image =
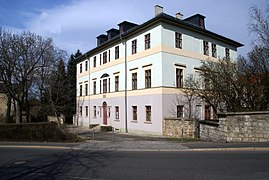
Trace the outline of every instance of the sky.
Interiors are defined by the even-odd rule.
[[[173,16],[180,11],[186,18],[195,14],[200,13],[206,17],[205,21],[206,29],[244,44],[244,46],[238,49],[238,54],[245,56],[251,49],[251,43],[255,36],[249,32],[248,28],[249,20],[249,7],[256,6],[263,11],[269,3],[267,0],[0,0],[0,27],[6,28],[16,33],[24,31],[29,31],[47,38],[52,38],[56,46],[67,51],[69,55],[74,54],[79,49],[83,54],[96,47],[96,37],[101,34],[112,28],[118,28],[117,24],[126,20],[134,23],[141,24],[154,17],[154,6],[159,5],[163,7],[163,12]]]

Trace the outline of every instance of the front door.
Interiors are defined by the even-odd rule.
[[[105,102],[103,102],[103,124],[106,125],[107,125],[107,103]]]

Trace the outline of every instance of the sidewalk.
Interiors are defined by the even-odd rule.
[[[205,142],[201,141],[193,142],[181,143],[181,139],[175,140],[168,137],[159,136],[139,135],[122,133],[102,132],[93,132],[86,128],[75,128],[74,132],[85,139],[87,139],[86,142],[76,146],[78,149],[93,150],[132,151],[269,151],[269,142],[257,143],[227,143]]]

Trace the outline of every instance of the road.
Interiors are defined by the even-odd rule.
[[[15,148],[6,146],[7,147],[0,147],[0,179],[36,179],[40,180],[45,179],[99,179],[158,179],[207,179],[269,179],[269,155],[268,151],[221,151],[189,152],[185,151],[179,152],[127,152],[100,150],[86,150],[72,149],[72,146],[66,146],[66,148],[61,148],[55,145],[51,148],[45,147],[31,147],[27,148],[23,147],[19,147]]]

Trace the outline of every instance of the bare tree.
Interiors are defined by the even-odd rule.
[[[54,46],[51,39],[44,39],[40,36],[38,36],[29,32],[24,32],[20,34],[13,34],[6,30],[1,28],[0,31],[0,69],[1,75],[0,79],[4,82],[6,92],[10,100],[8,100],[8,107],[10,110],[11,98],[16,102],[16,123],[22,123],[22,112],[25,105],[28,101],[30,95],[29,94],[34,85],[35,81],[40,74],[38,73],[48,67],[44,66],[48,62],[55,60],[55,56]],[[29,116],[29,106],[26,106],[27,116]],[[7,113],[7,119],[9,119],[10,113]]]

